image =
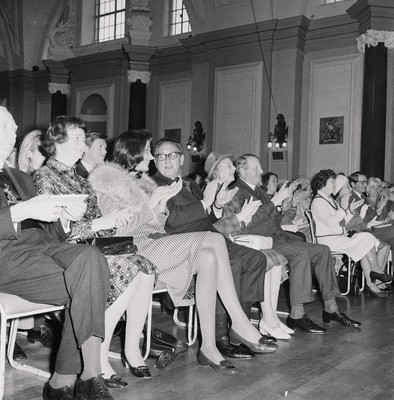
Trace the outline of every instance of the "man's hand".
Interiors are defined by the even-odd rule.
[[[215,198],[214,205],[218,208],[223,208],[225,204],[227,204],[234,196],[239,189],[236,187],[230,190],[228,190],[228,186],[229,182],[224,182],[221,187]]]
[[[14,205],[10,207],[11,218],[14,223],[18,223],[27,219],[32,219],[45,222],[53,222],[58,220],[62,212],[63,208],[59,206],[48,200],[50,196],[48,195],[40,195]]]
[[[87,203],[85,202],[75,202],[73,203],[67,204],[67,206],[63,207],[62,208],[61,216],[60,216],[62,221],[79,221],[84,215],[87,207]]]
[[[271,200],[274,204],[276,206],[281,205],[283,201],[289,197],[292,193],[290,187],[287,187],[287,182],[285,182],[277,193],[273,196]]]
[[[361,199],[357,201],[353,200],[350,204],[349,207],[351,213],[352,213],[360,206],[365,202],[363,201],[365,200]]]
[[[375,216],[367,225],[367,229],[371,229],[372,226],[373,228],[373,226],[382,224],[382,221],[377,221],[377,217]]]
[[[253,216],[256,212],[260,206],[262,204],[260,200],[253,200],[253,196],[248,200],[246,199],[244,203],[240,212],[236,215],[239,221],[244,221],[247,225],[251,220]]]

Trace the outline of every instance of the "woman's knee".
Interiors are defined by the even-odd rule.
[[[204,243],[204,247],[209,248],[216,250],[218,250],[221,248],[226,248],[226,245],[224,236],[219,233],[211,232],[207,232]]]

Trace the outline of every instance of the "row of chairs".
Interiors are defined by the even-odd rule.
[[[0,322],[1,326],[0,337],[0,400],[3,398],[5,390],[5,365],[6,357],[13,368],[49,379],[50,373],[35,367],[15,361],[13,357],[17,331],[19,326],[19,319],[29,317],[41,314],[47,314],[61,310],[65,307],[45,304],[32,303],[17,296],[0,292]],[[187,324],[178,320],[178,308],[176,308],[173,317],[174,323],[180,326],[187,327],[187,342],[190,347],[194,343],[197,337],[198,328],[197,321],[197,314],[193,305],[189,305],[189,319]],[[152,313],[153,303],[152,300],[148,313],[146,327],[146,346],[144,356],[144,360],[148,357],[151,344]],[[152,295],[167,292],[165,284],[158,281]],[[110,352],[110,357],[118,359],[121,359],[121,353]],[[7,344],[7,328],[9,324],[8,345]]]

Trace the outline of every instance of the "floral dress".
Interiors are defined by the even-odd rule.
[[[87,194],[87,208],[85,213],[81,220],[71,223],[71,232],[67,241],[78,242],[97,236],[106,237],[116,235],[116,230],[103,230],[95,233],[92,229],[92,220],[102,216],[100,209],[98,208],[96,196],[89,181],[76,174],[75,167],[70,167],[51,157],[48,160],[45,166],[41,167],[33,176],[38,194],[60,195],[63,194]],[[114,303],[115,301],[130,284],[136,275],[140,272],[150,275],[151,274],[158,276],[158,271],[155,265],[140,254],[133,255],[122,255],[106,256],[111,276],[110,290],[107,302],[107,307]]]

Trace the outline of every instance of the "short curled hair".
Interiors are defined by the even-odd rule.
[[[56,152],[55,143],[64,143],[68,141],[68,133],[67,135],[68,128],[79,128],[83,130],[86,134],[87,130],[86,126],[80,118],[67,116],[58,116],[52,120],[47,131],[42,135],[41,140],[42,146],[46,153],[50,156],[54,156]]]
[[[315,196],[317,193],[317,191],[325,187],[327,183],[328,179],[332,178],[335,179],[336,177],[336,173],[331,169],[323,169],[325,170],[320,170],[312,179],[311,184],[312,190]]]
[[[248,168],[248,158],[252,157],[259,158],[255,155],[253,154],[245,154],[241,156],[237,158],[237,159],[235,162],[235,166],[237,174],[239,175],[239,172],[241,168],[246,169]]]
[[[180,142],[175,139],[171,138],[164,137],[160,139],[159,139],[156,143],[153,150],[153,154],[155,155],[157,154],[156,152],[159,147],[164,143],[170,143],[174,144],[177,148],[177,151],[181,154],[183,154],[183,150],[182,145]]]
[[[134,171],[136,167],[140,162],[144,160],[144,152],[147,141],[152,139],[152,134],[149,130],[143,129],[137,130],[129,130],[124,132],[119,136],[115,142],[114,146],[113,155],[113,161],[129,171]]]
[[[90,130],[85,133],[85,142],[86,146],[90,148],[94,142],[95,140],[100,139],[106,140],[107,136],[105,133]]]

